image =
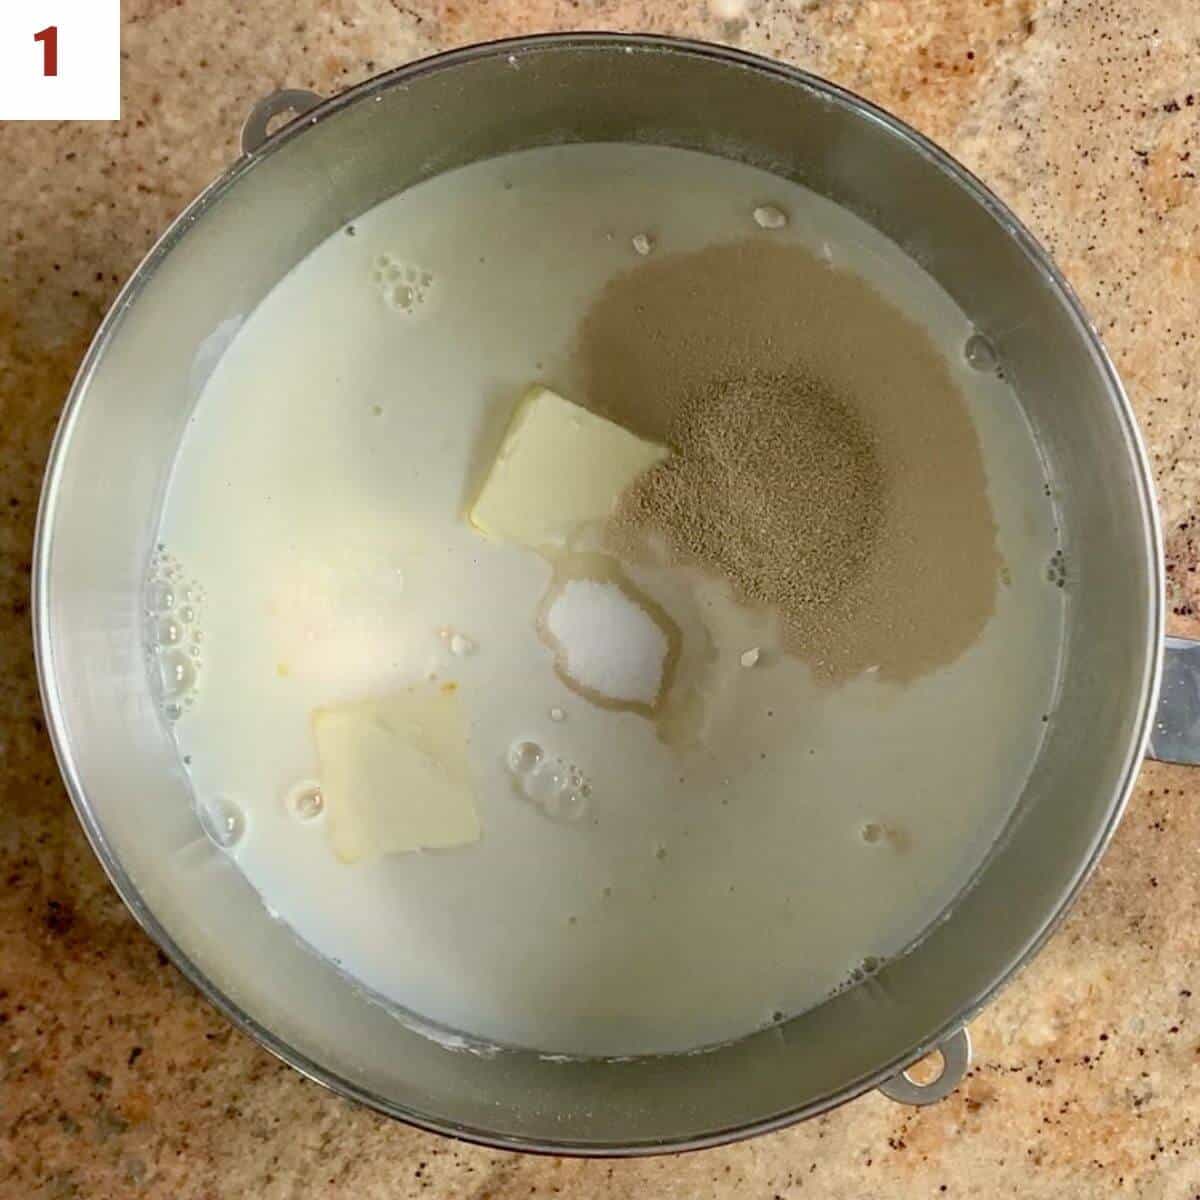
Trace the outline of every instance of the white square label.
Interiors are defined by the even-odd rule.
[[[120,116],[120,0],[0,0],[0,120],[118,120]]]

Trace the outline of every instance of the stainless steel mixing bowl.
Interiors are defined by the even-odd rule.
[[[1011,213],[973,177],[913,130],[841,89],[797,71],[727,49],[644,37],[569,35],[470,48],[401,68],[325,102],[300,91],[269,99],[245,128],[245,154],[166,231],[110,311],[76,379],[48,468],[36,556],[36,638],[46,710],[64,777],[88,837],[130,910],[179,967],[232,1020],[301,1071],[342,1093],[418,1125],[503,1147],[623,1155],[717,1143],[807,1118],[881,1084],[893,1097],[921,1101],[943,1094],[966,1065],[964,1023],[1036,952],[1078,892],[1118,821],[1152,728],[1162,648],[1162,561],[1150,479],[1129,406],[1098,338],[1059,273]],[[905,248],[952,296],[995,346],[1043,445],[1061,511],[1070,607],[1060,695],[1045,743],[1006,834],[970,887],[917,947],[873,978],[786,1024],[703,1054],[618,1061],[551,1062],[526,1051],[482,1054],[440,1045],[400,1023],[272,919],[245,880],[215,853],[210,871],[179,870],[175,853],[199,837],[187,782],[148,688],[141,644],[141,592],[165,481],[187,417],[223,346],[273,285],[325,237],[380,200],[441,171],[531,145],[612,140],[690,147],[767,168],[842,203]],[[952,1061],[939,1086],[923,1090],[897,1072],[939,1043]],[[1191,710],[1177,721],[1175,756],[1194,745]],[[269,118],[283,107],[303,114],[275,136],[267,136]],[[1182,649],[1178,697],[1195,698]]]

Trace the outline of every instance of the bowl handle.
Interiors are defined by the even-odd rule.
[[[1151,758],[1164,762],[1186,764],[1200,764],[1200,641],[1175,637],[1166,637],[1163,670],[1157,706],[1148,749]]]
[[[965,1026],[950,1035],[933,1049],[942,1056],[942,1070],[936,1078],[925,1084],[916,1083],[908,1074],[911,1064],[880,1084],[878,1090],[890,1099],[900,1104],[922,1106],[938,1102],[952,1093],[965,1076],[971,1064],[972,1046],[968,1030]]]
[[[323,101],[324,97],[310,90],[286,88],[270,94],[256,103],[246,118],[241,131],[241,146],[243,154],[253,154],[263,146],[276,131],[269,130],[270,123],[277,117],[290,112],[293,116],[286,125]]]

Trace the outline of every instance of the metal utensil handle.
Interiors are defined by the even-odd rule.
[[[908,1073],[908,1066],[880,1085],[878,1090],[888,1098],[900,1104],[921,1106],[939,1102],[954,1091],[965,1076],[971,1064],[972,1047],[969,1033],[966,1027],[962,1027],[938,1045],[935,1049],[941,1053],[943,1064],[940,1074],[926,1085],[915,1082]]]
[[[1175,637],[1166,637],[1163,670],[1157,706],[1148,749],[1149,757],[1164,762],[1200,765],[1200,641]]]
[[[275,117],[288,112],[294,113],[293,120],[322,102],[324,97],[310,90],[286,88],[272,93],[256,103],[248,115],[243,125],[241,135],[241,146],[243,154],[252,154],[261,148],[272,135],[267,128]]]

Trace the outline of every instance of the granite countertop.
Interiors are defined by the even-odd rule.
[[[460,1195],[497,1200],[553,1194],[686,1197],[1048,1197],[1134,1196],[1184,1200],[1200,1196],[1200,994],[1200,772],[1148,764],[1116,840],[1070,918],[1034,964],[972,1025],[977,1065],[950,1100],[918,1111],[873,1095],[792,1130],[731,1147],[674,1158],[608,1163],[511,1156],[441,1140],[381,1119],[310,1084],[223,1022],[142,934],[108,885],[71,812],[43,730],[30,647],[28,577],[40,474],[69,381],[103,312],[154,236],[235,153],[238,128],[252,101],[283,84],[334,92],[401,61],[457,44],[543,29],[638,29],[711,38],[801,64],[885,105],[940,142],[984,178],[1044,240],[1088,306],[1127,384],[1151,452],[1161,497],[1173,631],[1200,632],[1200,455],[1193,441],[1200,359],[1193,317],[1200,279],[1200,5],[1162,0],[747,0],[393,0],[125,0],[122,122],[0,125],[0,462],[0,790],[0,1195],[24,1200],[147,1196],[189,1200]]]

